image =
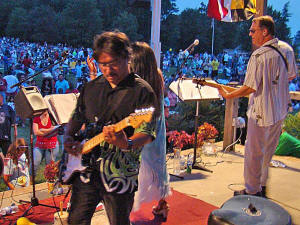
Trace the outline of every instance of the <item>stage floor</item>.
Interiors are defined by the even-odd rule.
[[[215,206],[220,207],[226,201],[233,196],[233,190],[242,189],[243,177],[243,162],[244,146],[236,145],[234,152],[224,153],[220,152],[216,155],[210,156],[201,155],[202,161],[207,169],[214,171],[212,173],[201,170],[192,170],[192,174],[183,174],[184,180],[171,176],[171,187],[175,190],[185,194],[191,197],[199,199]],[[274,156],[272,160],[278,160],[286,165],[286,168],[279,168],[271,167],[269,173],[268,196],[276,203],[280,205],[287,210],[292,217],[293,224],[300,224],[300,175],[300,158],[281,156]],[[23,199],[30,199],[32,187],[27,187],[13,191],[8,191],[0,193],[0,198],[3,198],[2,207],[5,207],[13,202],[12,197],[16,200]],[[100,211],[94,214],[92,225],[100,224],[104,225],[108,224],[105,211]],[[40,200],[50,197],[46,190],[46,184],[40,184],[36,186],[37,192],[37,196]],[[172,173],[173,162],[170,158],[168,165],[169,172]],[[182,151],[183,155],[193,152],[193,149]],[[221,151],[222,142],[217,143]],[[236,185],[230,185],[231,184],[238,184]]]

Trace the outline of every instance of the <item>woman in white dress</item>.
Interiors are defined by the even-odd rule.
[[[156,139],[152,142],[144,146],[141,155],[141,162],[138,180],[138,190],[135,194],[135,199],[133,208],[133,212],[137,210],[143,202],[150,202],[153,200],[159,200],[158,205],[153,208],[153,214],[161,216],[166,219],[169,209],[168,205],[165,198],[171,194],[169,183],[169,176],[166,167],[166,133],[164,109],[164,80],[161,72],[157,67],[155,56],[153,51],[147,43],[143,42],[136,42],[132,44],[132,51],[130,63],[130,70],[138,75],[150,84],[156,94],[160,104],[159,112],[157,118]]]

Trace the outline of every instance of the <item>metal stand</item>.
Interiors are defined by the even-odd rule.
[[[28,203],[32,204],[30,206],[20,217],[22,217],[26,216],[31,209],[36,206],[41,206],[58,209],[59,211],[59,207],[46,205],[44,204],[40,204],[38,198],[36,197],[35,182],[35,176],[34,165],[33,148],[33,132],[32,123],[33,121],[31,117],[30,119],[30,150],[31,158],[30,156],[31,163],[32,183],[33,195],[31,199],[31,201],[19,200],[20,203]]]
[[[208,169],[196,162],[197,155],[196,157],[197,151],[197,139],[198,127],[199,111],[199,101],[197,101],[196,103],[196,107],[195,124],[195,131],[194,129],[195,134],[194,151],[193,160],[192,169],[197,169],[207,171],[207,172],[211,172],[212,173],[213,171]],[[202,158],[201,161],[202,163]]]

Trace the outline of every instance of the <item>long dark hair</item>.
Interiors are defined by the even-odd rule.
[[[163,97],[164,83],[162,73],[158,67],[154,53],[150,46],[147,43],[143,42],[136,42],[131,45],[132,49],[130,61],[130,70],[138,75],[150,84],[156,95],[158,100],[159,108],[159,112],[161,108],[161,98]]]

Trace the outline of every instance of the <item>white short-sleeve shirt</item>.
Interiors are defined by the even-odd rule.
[[[275,38],[266,43],[258,49],[253,52],[248,63],[244,84],[256,91],[249,96],[249,105],[247,114],[249,118],[256,120],[258,126],[270,126],[283,119],[284,119],[287,114],[290,102],[289,87],[289,83],[288,78],[297,75],[297,69],[293,49],[286,43]],[[278,49],[288,61],[288,71],[282,58],[277,51],[271,48],[264,46],[267,45],[272,45]],[[278,80],[276,84],[273,83]]]

